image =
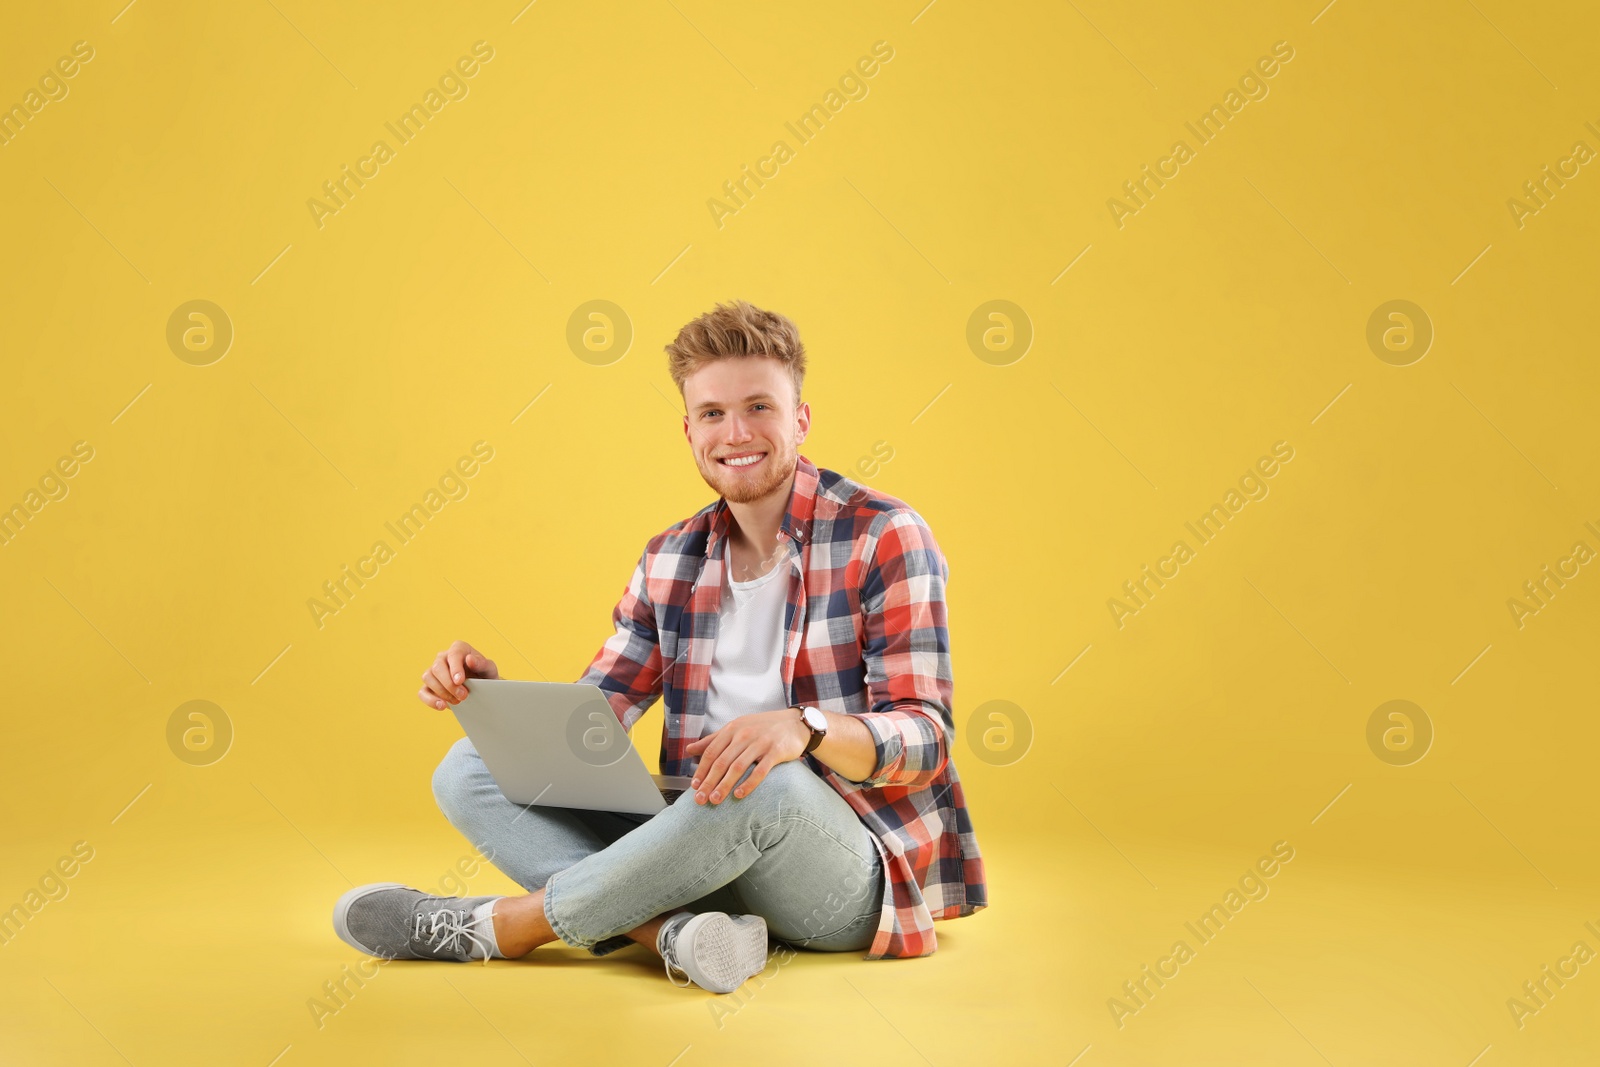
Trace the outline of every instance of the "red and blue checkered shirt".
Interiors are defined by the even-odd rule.
[[[800,757],[856,811],[879,847],[886,876],[881,920],[866,959],[926,956],[938,947],[932,921],[968,915],[988,905],[985,872],[953,759],[953,683],[945,601],[948,566],[925,520],[903,502],[799,457],[780,538],[793,549],[779,565],[792,568],[785,620],[787,636],[781,672],[791,702],[860,717],[875,739],[876,765],[870,777],[858,783],[844,778],[811,755]],[[731,516],[722,498],[650,539],[612,616],[614,630],[578,682],[599,686],[628,731],[663,694],[666,709],[660,763],[662,774],[692,775],[699,760],[683,750],[703,732]]]

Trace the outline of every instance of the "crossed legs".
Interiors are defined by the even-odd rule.
[[[849,805],[800,760],[778,765],[750,796],[699,806],[690,792],[654,817],[547,807],[520,807],[504,798],[468,739],[454,745],[435,772],[432,789],[445,816],[493,863],[528,893],[500,899],[494,906],[494,929],[502,954],[517,957],[556,939],[601,956],[635,941],[653,949],[663,917],[679,910],[761,914],[773,936],[803,947],[836,951],[864,949],[875,936],[884,891],[879,847]]]

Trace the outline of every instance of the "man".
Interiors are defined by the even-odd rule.
[[[335,906],[334,925],[342,939],[373,956],[459,960],[520,957],[556,939],[601,956],[635,941],[660,953],[668,973],[715,992],[731,992],[765,967],[769,932],[785,943],[826,951],[867,951],[867,959],[924,956],[936,950],[933,920],[969,915],[987,905],[984,869],[953,760],[952,681],[945,598],[948,567],[925,521],[906,504],[811,463],[797,451],[809,431],[810,409],[801,399],[806,355],[793,322],[739,300],[698,317],[668,346],[669,370],[685,401],[684,432],[699,472],[720,499],[650,539],[612,616],[614,629],[579,681],[598,686],[628,731],[658,696],[666,696],[661,773],[692,776],[691,788],[654,817],[515,804],[503,797],[468,739],[457,741],[433,775],[435,797],[450,821],[528,893],[520,896],[449,898],[385,882],[351,890]],[[495,662],[458,640],[425,671],[419,698],[438,710],[465,698],[467,678],[498,678]]]

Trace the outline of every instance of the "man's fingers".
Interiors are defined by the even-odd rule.
[[[724,734],[724,730],[719,729],[711,734],[698,739],[691,744],[704,744],[696,770],[690,786],[697,789],[704,783],[712,780],[711,775],[714,764],[726,747],[728,739]]]
[[[439,668],[439,664],[437,660],[422,674],[422,680],[426,688],[437,697],[443,697],[448,693],[448,689],[442,680],[435,675]]]
[[[468,692],[465,686],[465,681],[471,675],[465,663],[468,654],[473,651],[470,645],[457,641],[451,648],[447,657],[449,664],[449,680],[457,700],[464,699]]]
[[[699,765],[694,768],[694,785],[699,785],[702,781],[706,781],[706,774],[710,772],[710,767],[721,753],[726,744],[726,740],[720,729],[697,739],[692,743],[701,745]]]
[[[473,672],[471,676],[493,679],[499,679],[497,667],[493,661],[486,658],[479,653],[473,652],[469,659],[469,664]]]
[[[462,685],[466,677],[466,669],[463,663],[471,647],[462,642],[457,642],[451,646],[446,655],[447,665],[447,680],[452,686],[461,691],[458,696],[464,695],[464,689]]]
[[[727,763],[725,771],[718,777],[709,778],[712,787],[701,790],[706,793],[708,801],[715,804],[726,798],[745,770],[753,761],[750,749],[745,749]]]
[[[737,798],[742,798],[749,795],[764,779],[773,764],[767,757],[763,757],[754,764],[748,778],[734,789],[733,796]]]
[[[743,776],[746,770],[753,766],[757,761],[750,750],[745,750],[731,765],[721,784],[713,791],[714,803],[718,803],[731,797],[733,790]]]
[[[436,655],[435,660],[422,675],[424,689],[419,692],[419,698],[432,707],[457,704],[470,693],[465,684],[472,677],[498,678],[495,665],[465,641],[457,641]]]
[[[709,799],[716,785],[720,783],[725,774],[728,763],[727,756],[713,758],[706,754],[702,759],[692,782],[692,787],[697,790],[697,800],[703,802]]]
[[[437,694],[452,704],[458,701],[462,697],[456,693],[459,687],[452,682],[452,671],[446,654],[441,652],[430,670],[431,677],[430,686]]]

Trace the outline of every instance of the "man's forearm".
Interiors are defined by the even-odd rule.
[[[849,781],[858,782],[868,778],[876,768],[877,756],[875,741],[871,732],[857,716],[824,711],[828,724],[826,737],[811,754]],[[801,729],[806,730],[802,722]]]

